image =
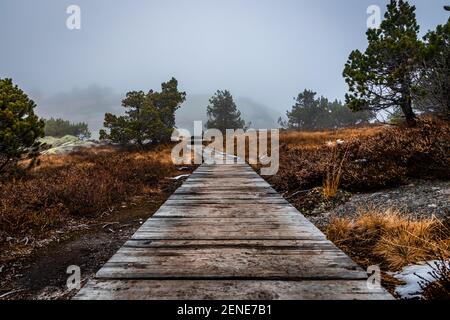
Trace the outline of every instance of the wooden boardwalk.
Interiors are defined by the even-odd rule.
[[[323,234],[274,190],[246,164],[218,165],[202,164],[166,202],[98,272],[95,277],[76,295],[75,299],[383,299],[393,298],[382,289],[369,290],[366,283],[367,275],[352,260],[325,238]]]

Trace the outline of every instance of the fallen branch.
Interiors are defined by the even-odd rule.
[[[109,226],[117,224],[119,224],[119,222],[111,222],[104,224],[102,227],[102,229],[104,229]]]
[[[0,294],[0,299],[3,298],[4,298],[12,294],[17,293],[25,290],[23,289],[19,289],[17,290],[13,290],[1,295]]]
[[[313,189],[307,189],[305,190],[300,190],[295,192],[287,197],[285,198],[288,199],[289,199],[301,193],[306,193],[312,190]]]

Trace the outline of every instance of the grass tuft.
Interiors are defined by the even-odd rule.
[[[328,238],[363,265],[380,264],[388,270],[395,271],[407,265],[434,259],[438,256],[448,257],[450,252],[450,230],[442,221],[435,219],[412,220],[406,217],[400,211],[393,209],[382,211],[373,209],[363,210],[356,219],[337,218],[331,222],[326,231]]]
[[[332,156],[329,164],[326,170],[326,174],[323,186],[323,191],[325,198],[330,199],[335,197],[338,191],[343,171],[343,165],[346,159],[348,149],[342,152],[341,151],[338,144],[332,147],[333,151],[332,152]]]

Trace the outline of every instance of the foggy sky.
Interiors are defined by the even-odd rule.
[[[188,97],[210,96],[218,89],[229,89],[237,99],[251,100],[268,114],[284,114],[292,105],[292,98],[305,88],[310,88],[332,99],[343,99],[347,88],[342,77],[342,69],[351,50],[366,48],[366,8],[374,3],[384,10],[388,1],[372,0],[138,0],[121,1],[117,0],[0,0],[0,78],[10,77],[39,104],[38,112],[44,116],[64,116],[69,119],[90,121],[97,128],[103,113],[120,110],[120,100],[127,91],[138,90],[160,89],[160,84],[174,76],[179,80],[180,88],[188,93]],[[409,2],[417,6],[417,16],[422,34],[447,20],[449,14],[442,9],[448,0],[417,0]],[[67,30],[66,25],[66,9],[71,3],[81,6],[81,30]]]

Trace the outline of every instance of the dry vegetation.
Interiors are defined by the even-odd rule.
[[[282,132],[280,139],[280,171],[268,181],[302,212],[315,208],[319,203],[325,203],[324,211],[346,201],[349,196],[348,191],[366,191],[400,184],[410,177],[449,179],[450,175],[450,127],[448,122],[426,119],[422,119],[416,128],[379,126],[331,131],[311,132]],[[41,165],[14,178],[0,180],[0,248],[25,239],[44,239],[49,232],[77,219],[98,217],[134,195],[154,192],[165,178],[179,174],[170,157],[170,146],[161,146],[154,150],[142,152],[122,151],[110,148],[98,148],[63,156],[46,156],[41,158]],[[372,208],[362,211],[356,219],[342,218],[336,219],[329,224],[326,230],[328,237],[362,266],[378,264],[385,270],[398,270],[409,264],[439,258],[448,260],[450,249],[450,219],[444,220],[432,219],[412,220],[394,208],[385,212]],[[424,296],[428,298],[444,296],[449,285],[449,270],[435,270],[439,282],[424,283]],[[385,276],[384,283],[389,287],[389,282]]]
[[[416,128],[378,126],[363,128],[318,132],[291,132],[283,133],[280,137],[280,169],[277,174],[269,179],[272,185],[278,190],[292,192],[303,189],[307,189],[323,185],[327,170],[333,163],[333,159],[343,159],[334,156],[335,148],[342,148],[341,152],[347,152],[346,159],[343,163],[340,184],[344,189],[361,191],[399,185],[409,177],[434,178],[446,179],[450,178],[450,127],[448,122],[428,119],[422,119]],[[343,140],[343,144],[336,146],[335,142],[339,139]]]
[[[381,211],[375,208],[363,210],[356,219],[338,218],[331,222],[326,231],[327,237],[362,266],[366,268],[371,265],[378,264],[384,271],[398,271],[406,266],[432,260],[441,260],[440,265],[432,266],[434,281],[423,281],[421,285],[424,299],[450,299],[450,271],[448,267],[450,262],[450,216],[445,220],[432,219],[412,220],[396,209]],[[395,285],[400,284],[384,272],[382,282],[393,294]]]
[[[347,201],[353,191],[363,192],[401,185],[411,178],[438,179],[446,180],[450,178],[450,127],[448,122],[428,118],[420,120],[417,127],[409,128],[398,126],[379,126],[331,131],[309,132],[283,132],[280,137],[280,169],[278,174],[268,179],[271,184],[302,212],[315,214],[318,208],[323,213]],[[436,218],[415,220],[393,208],[387,211],[381,211],[375,208],[363,209],[356,219],[338,218],[329,223],[325,231],[330,239],[363,267],[378,264],[386,271],[396,271],[409,264],[438,259],[446,260],[450,259],[450,217],[443,221]],[[424,284],[424,298],[449,297],[449,269],[435,270],[438,281]],[[395,281],[385,274],[383,278],[384,285],[392,291]]]
[[[378,264],[385,270],[397,271],[407,265],[434,259],[438,257],[450,258],[450,220],[444,221],[433,219],[413,220],[393,208],[384,212],[374,208],[362,211],[356,219],[337,218],[328,226],[327,233],[328,238],[343,250],[351,254],[361,265],[366,266],[373,264]]]
[[[324,146],[327,142],[345,138],[346,140],[357,139],[361,139],[375,135],[384,131],[384,127],[376,125],[376,126],[361,127],[355,128],[346,128],[337,130],[319,131],[286,131],[281,134],[280,139],[281,144],[290,149],[296,149],[300,148],[304,150],[316,150],[318,146]]]
[[[123,151],[107,148],[100,148],[75,152],[69,155],[59,156],[41,156],[41,165],[29,171],[25,171],[16,177],[0,180],[0,247],[25,239],[40,239],[46,237],[47,232],[64,225],[73,219],[90,218],[97,217],[106,211],[110,211],[116,206],[130,197],[135,195],[153,192],[161,181],[167,177],[177,174],[176,167],[171,163],[169,146],[161,146],[151,151],[139,152]]]
[[[450,260],[444,258],[440,259],[438,263],[434,263],[429,264],[432,270],[431,272],[432,280],[423,280],[420,285],[422,292],[423,297],[427,300],[450,300]]]
[[[345,162],[348,153],[348,149],[343,150],[339,150],[338,145],[334,145],[333,148],[333,154],[331,160],[326,169],[324,181],[323,186],[323,195],[328,199],[334,198],[338,193],[343,171],[343,166]]]

